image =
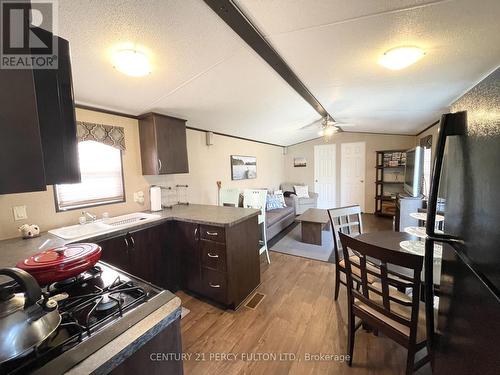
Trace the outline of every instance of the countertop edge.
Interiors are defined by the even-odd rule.
[[[97,242],[120,236],[129,232],[145,229],[171,221],[178,221],[196,223],[202,225],[207,225],[228,228],[236,225],[260,214],[260,210],[254,209],[240,208],[247,211],[239,213],[237,218],[228,222],[217,222],[217,219],[211,220],[205,220],[197,218],[197,215],[189,211],[192,209],[206,209],[215,211],[219,208],[225,210],[235,207],[229,207],[206,205],[193,205],[184,207],[171,209],[164,209],[161,211],[141,211],[162,216],[156,220],[124,228],[118,229],[116,231],[108,232],[73,240],[65,240],[47,232],[43,232],[39,237],[28,239],[15,238],[0,240],[0,267],[13,267],[19,261],[43,250],[77,242]]]
[[[181,316],[181,301],[179,297],[175,297],[158,309],[134,325],[114,339],[69,370],[65,374],[72,375],[80,375],[95,374],[93,375],[107,374],[142,347],[151,339]]]

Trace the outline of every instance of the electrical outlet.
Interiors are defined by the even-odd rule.
[[[28,218],[27,215],[26,206],[24,205],[20,206],[15,206],[11,209],[13,210],[14,220],[17,221],[24,220]]]

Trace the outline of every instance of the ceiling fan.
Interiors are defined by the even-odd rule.
[[[354,126],[354,124],[342,123],[336,121],[332,119],[329,114],[321,119],[313,122],[300,128],[300,130],[304,130],[313,127],[318,127],[318,135],[323,137],[327,140],[336,133],[343,131],[343,127],[347,127]]]

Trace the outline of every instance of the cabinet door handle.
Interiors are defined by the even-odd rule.
[[[210,282],[209,281],[209,286],[213,288],[219,288],[222,286],[219,284],[214,284]]]
[[[197,239],[198,227],[195,227],[194,234],[194,238]]]
[[[124,241],[126,245],[126,251],[130,250],[129,249],[129,243],[126,236],[125,238],[124,236]]]
[[[130,234],[129,237],[132,245],[132,249],[135,249],[135,242],[132,236]]]
[[[207,252],[208,257],[213,258],[219,258],[219,255],[210,253],[209,251],[208,254]]]
[[[160,158],[158,158],[158,173],[160,173],[162,168],[162,163]]]
[[[210,236],[217,236],[218,234],[218,232],[214,232],[206,231],[206,234]]]

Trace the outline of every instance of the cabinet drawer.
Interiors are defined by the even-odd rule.
[[[206,239],[222,243],[225,243],[225,232],[224,228],[220,227],[213,226],[201,225],[200,228],[200,234],[202,239]]]
[[[205,296],[215,301],[220,303],[227,304],[227,280],[226,275],[227,274],[212,270],[202,267],[202,288]]]
[[[202,265],[208,268],[219,271],[225,272],[227,268],[226,263],[227,265],[226,256],[226,251],[225,244],[219,243],[212,241],[202,239],[200,240],[201,246],[201,253]]]

